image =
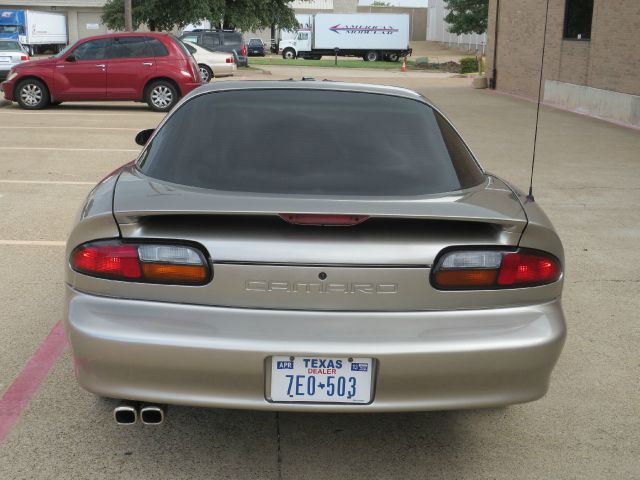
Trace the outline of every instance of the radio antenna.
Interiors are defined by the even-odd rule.
[[[537,98],[536,117],[534,136],[532,158],[529,191],[527,196],[527,200],[533,202],[535,201],[532,188],[533,186],[533,179],[535,162],[538,131],[539,120],[541,101],[543,76],[544,58],[546,43],[546,37],[548,20],[549,6],[549,0],[546,0],[546,6],[544,28],[542,50],[540,65],[539,82],[538,94]]]

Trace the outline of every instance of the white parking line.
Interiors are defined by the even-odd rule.
[[[67,242],[61,241],[39,241],[17,240],[0,240],[0,245],[4,245],[11,246],[15,245],[18,246],[65,246]]]
[[[155,112],[146,111],[141,109],[139,112],[137,111],[117,113],[102,113],[82,111],[72,112],[73,111],[61,112],[22,112],[4,111],[0,110],[0,114],[7,115],[62,115],[79,116],[83,115],[90,116],[127,116],[136,115],[139,113],[143,113],[155,115]]]
[[[139,131],[139,128],[113,127],[93,127],[71,126],[50,126],[0,126],[0,129],[13,129],[17,130],[32,129],[38,129],[40,130],[44,129],[48,130],[53,129],[63,129],[86,130],[103,130],[126,131]]]
[[[0,184],[44,184],[67,185],[95,185],[97,182],[72,181],[65,181],[43,180],[0,180]]]
[[[0,146],[0,150],[35,150],[58,151],[86,151],[95,152],[99,151],[104,152],[130,152],[139,153],[141,149],[115,149],[93,148],[64,148],[42,147],[8,147]]]

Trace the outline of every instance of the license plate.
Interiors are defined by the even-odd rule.
[[[0,62],[6,62],[4,63],[10,62],[11,58],[11,57],[4,56],[0,56]]]
[[[370,402],[372,394],[373,362],[372,358],[299,357],[274,356],[272,360],[271,371],[271,400],[275,402],[351,403],[358,404],[366,404]]]

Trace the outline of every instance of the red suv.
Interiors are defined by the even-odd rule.
[[[147,102],[151,109],[164,112],[170,110],[179,98],[202,84],[198,65],[181,41],[169,34],[155,33],[118,33],[82,39],[51,58],[27,62],[14,67],[0,86],[7,100],[16,102],[25,109],[40,109],[52,104],[58,104],[64,101],[94,100],[130,100]]]

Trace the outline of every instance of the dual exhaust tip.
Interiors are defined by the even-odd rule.
[[[166,405],[154,404],[139,404],[135,402],[129,402],[123,401],[113,410],[115,422],[119,425],[135,425],[139,419],[143,425],[161,425],[165,421],[167,409]]]

